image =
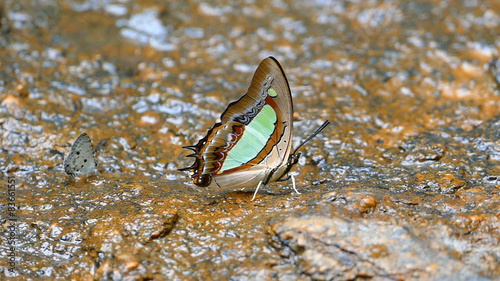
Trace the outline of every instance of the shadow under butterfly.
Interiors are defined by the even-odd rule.
[[[194,184],[201,187],[206,187],[216,192],[242,191],[247,192],[255,191],[253,201],[260,187],[274,181],[284,181],[289,179],[288,172],[298,162],[300,155],[297,150],[324,129],[330,122],[326,121],[292,152],[292,138],[293,124],[292,120],[293,106],[290,88],[283,69],[275,58],[269,57],[261,62],[256,70],[247,93],[238,100],[230,103],[220,117],[221,122],[215,124],[196,145],[182,147],[195,152],[186,156],[195,158],[193,165],[178,170],[183,171],[190,171]],[[295,187],[295,178],[291,175],[293,189],[300,194]]]

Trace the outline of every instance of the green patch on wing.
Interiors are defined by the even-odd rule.
[[[220,171],[220,172],[241,166],[245,164],[257,156],[260,151],[265,147],[270,137],[273,133],[275,129],[275,124],[277,120],[276,112],[274,110],[270,105],[265,105],[261,110],[245,128],[244,134],[232,149],[228,153],[225,161]]]
[[[277,93],[273,88],[269,88],[268,93],[268,95],[274,98],[275,96],[276,98],[278,94]]]

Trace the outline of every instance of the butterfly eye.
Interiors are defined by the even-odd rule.
[[[200,175],[196,175],[193,179],[193,183],[197,185],[198,186],[202,187],[206,187],[210,185],[211,181],[211,175],[207,174],[204,174]]]

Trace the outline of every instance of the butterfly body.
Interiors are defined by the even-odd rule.
[[[221,122],[217,123],[210,129],[205,137],[199,140],[197,144],[184,147],[195,152],[188,156],[196,159],[192,166],[179,170],[190,171],[193,183],[201,187],[206,187],[212,191],[218,192],[231,191],[254,191],[260,183],[265,184],[281,179],[297,161],[297,155],[291,153],[292,148],[291,141],[293,125],[292,121],[293,107],[291,94],[289,85],[283,70],[277,60],[272,57],[268,57],[259,64],[247,93],[238,100],[230,103],[221,116]]]

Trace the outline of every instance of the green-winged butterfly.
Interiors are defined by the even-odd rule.
[[[201,187],[207,187],[214,192],[241,191],[255,191],[254,198],[261,184],[288,179],[287,174],[293,165],[297,163],[301,153],[296,153],[300,147],[326,127],[330,121],[325,122],[292,153],[292,138],[293,124],[292,120],[293,106],[290,88],[284,72],[278,61],[271,56],[262,61],[256,70],[247,93],[238,100],[230,103],[220,117],[221,122],[215,124],[197,144],[183,147],[195,152],[187,156],[195,158],[194,164],[179,171],[190,171],[194,184]],[[294,180],[292,176],[293,186],[296,192]]]

